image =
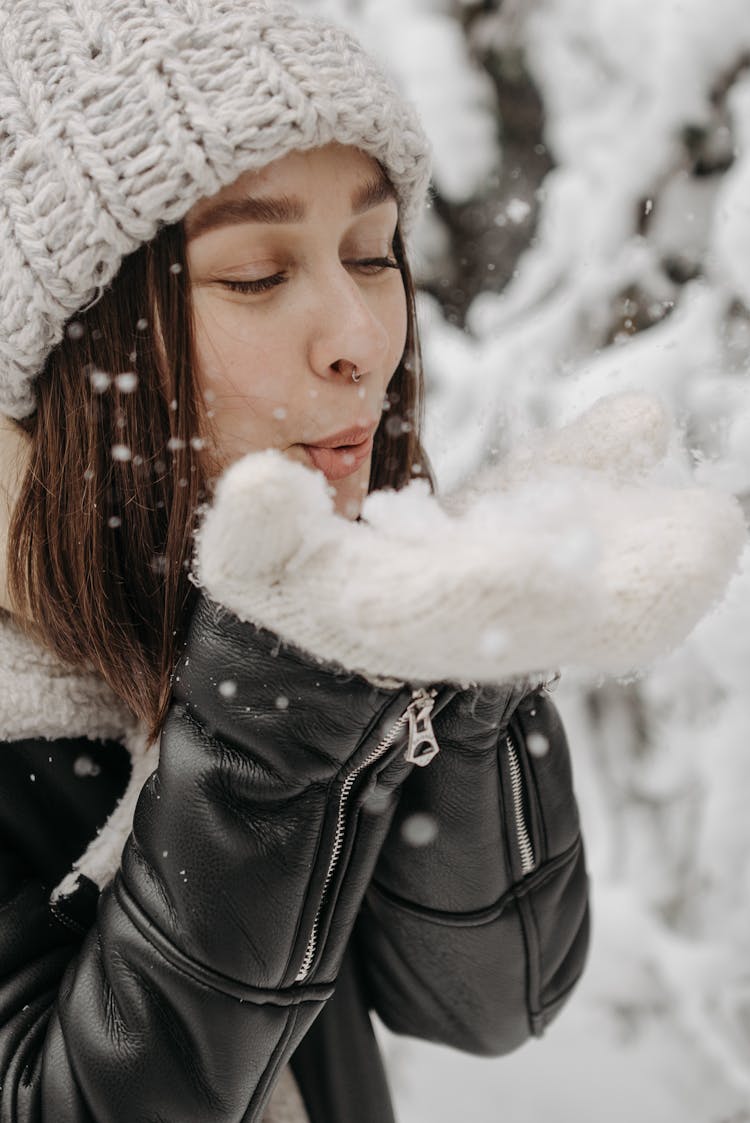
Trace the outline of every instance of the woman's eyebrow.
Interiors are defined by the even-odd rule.
[[[187,217],[185,230],[187,238],[194,238],[216,227],[251,222],[269,224],[299,223],[305,219],[306,211],[303,201],[296,197],[282,196],[277,198],[269,197],[249,197],[219,201],[194,216]]]
[[[381,175],[376,179],[370,179],[359,185],[351,198],[352,214],[358,215],[387,201],[396,199],[396,192],[388,179]]]
[[[279,197],[249,197],[219,201],[193,216],[186,218],[186,236],[191,239],[210,230],[221,226],[252,222],[264,224],[288,224],[303,222],[307,213],[304,201],[297,197],[284,195]],[[388,179],[381,177],[365,181],[356,188],[351,199],[352,213],[357,216],[397,196]]]

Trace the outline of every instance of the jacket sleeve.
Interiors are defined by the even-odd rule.
[[[434,720],[434,731],[441,750],[425,768],[415,768],[400,790],[398,807],[366,897],[356,931],[373,1007],[391,1029],[480,1054],[495,1055],[513,1050],[531,1034],[540,1034],[567,998],[582,970],[588,945],[589,923],[587,880],[567,743],[561,721],[547,692],[486,688],[460,691]]]
[[[45,946],[49,889],[12,873],[13,853],[0,854],[4,887],[0,949],[1,1123],[128,1123],[157,1119],[165,1123],[218,1123],[259,1120],[277,1075],[332,992],[343,954],[393,812],[388,800],[371,798],[379,786],[388,790],[409,772],[398,731],[410,691],[383,690],[315,663],[204,599],[199,602],[175,681],[174,700],[162,735],[160,764],[141,793],[119,873],[100,898],[96,922],[76,946]]]

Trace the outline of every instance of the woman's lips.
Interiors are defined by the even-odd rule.
[[[302,445],[314,466],[324,474],[329,481],[334,481],[342,479],[354,473],[359,468],[372,452],[374,435],[370,434],[366,439],[357,444],[343,445],[336,447],[324,447],[308,445]]]

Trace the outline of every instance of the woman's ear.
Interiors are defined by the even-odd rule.
[[[21,427],[5,416],[0,415],[0,608],[12,612],[7,584],[7,555],[9,527],[13,511],[31,455],[31,441]]]

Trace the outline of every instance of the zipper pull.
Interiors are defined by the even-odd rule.
[[[407,708],[409,727],[408,742],[404,760],[421,767],[425,766],[441,751],[435,735],[430,716],[434,705],[436,690],[428,692],[422,689],[415,692],[412,701]]]

